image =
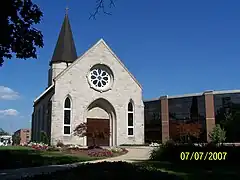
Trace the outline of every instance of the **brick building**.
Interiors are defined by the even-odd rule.
[[[20,138],[20,144],[27,143],[31,140],[31,130],[29,129],[20,129],[16,131],[13,136],[19,136]]]

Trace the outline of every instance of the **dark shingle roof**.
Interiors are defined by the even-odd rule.
[[[67,62],[71,63],[75,60],[77,59],[77,55],[75,45],[73,38],[72,32],[68,16],[67,12],[66,14],[61,29],[56,46],[55,47],[55,48],[50,65],[53,63],[60,62]]]

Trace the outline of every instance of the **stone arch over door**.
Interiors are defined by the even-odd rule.
[[[102,98],[98,98],[91,103],[90,104],[87,109],[86,114],[86,122],[94,126],[94,124],[100,128],[101,130],[101,126],[104,128],[107,126],[109,127],[110,131],[110,137],[106,140],[104,141],[108,141],[108,144],[104,143],[108,146],[113,146],[117,144],[117,137],[116,124],[117,126],[116,119],[116,113],[114,108],[112,104],[107,100]],[[86,138],[86,145],[88,145],[88,138]]]

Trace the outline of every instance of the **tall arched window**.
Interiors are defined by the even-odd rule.
[[[71,133],[71,101],[69,97],[68,96],[65,100],[64,105],[64,135],[70,135]]]
[[[134,134],[134,116],[133,103],[130,101],[128,104],[128,136],[133,136]]]

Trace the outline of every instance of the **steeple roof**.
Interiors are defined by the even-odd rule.
[[[74,41],[68,15],[67,10],[65,16],[58,39],[52,58],[50,62],[50,66],[52,63],[61,62],[66,62],[71,63],[77,59],[77,55]]]

